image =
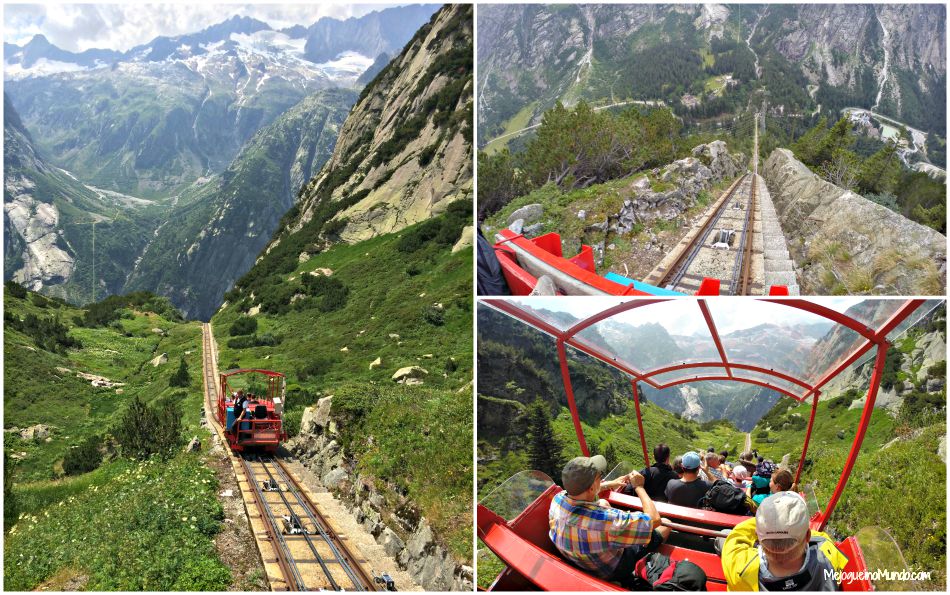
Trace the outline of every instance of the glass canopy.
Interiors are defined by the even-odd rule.
[[[799,400],[806,399],[837,371],[873,356],[872,348],[878,338],[891,337],[912,324],[941,302],[920,300],[841,298],[797,299],[726,299],[712,300],[680,298],[674,300],[598,298],[518,297],[483,301],[490,306],[531,325],[574,347],[627,373],[631,377],[660,388],[706,378],[732,379],[768,386]]]

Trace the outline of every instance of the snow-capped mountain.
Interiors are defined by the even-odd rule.
[[[41,152],[50,162],[99,187],[139,196],[155,197],[174,196],[198,180],[223,171],[253,134],[305,97],[324,88],[357,86],[359,77],[374,64],[378,54],[362,52],[399,50],[437,8],[436,4],[393,8],[344,21],[323,18],[309,27],[299,26],[276,30],[260,20],[236,16],[196,33],[170,37],[163,36],[124,52],[108,50],[64,51],[39,35],[23,46],[4,44],[4,75],[6,90]],[[313,53],[314,44],[334,51]]]

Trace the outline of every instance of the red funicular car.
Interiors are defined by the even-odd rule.
[[[568,407],[572,417],[580,454],[590,457],[571,383],[567,354],[568,347],[597,359],[625,373],[630,379],[638,433],[645,466],[650,466],[648,438],[644,433],[638,395],[638,383],[658,389],[710,380],[752,384],[771,389],[795,401],[812,403],[795,478],[799,483],[823,386],[849,367],[873,360],[873,369],[856,434],[829,502],[820,510],[813,491],[806,490],[813,530],[824,530],[847,484],[869,424],[882,375],[889,339],[932,309],[920,299],[876,300],[863,310],[853,311],[854,300],[837,302],[766,298],[740,301],[722,300],[592,298],[601,310],[585,318],[564,315],[573,307],[556,298],[486,299],[482,303],[554,338]],[[506,565],[488,590],[617,591],[621,586],[591,576],[562,559],[549,538],[548,512],[551,499],[562,489],[539,471],[524,471],[483,497],[477,508],[478,539]],[[836,336],[837,351],[820,355],[821,364],[803,369],[786,360],[782,364],[763,360],[761,349],[751,348],[735,336],[721,337],[716,322],[754,311],[767,320],[778,322],[791,315],[824,322]],[[726,583],[720,559],[711,546],[711,538],[723,535],[746,517],[656,502],[657,510],[673,533],[660,550],[674,559],[687,559],[701,566],[707,574],[707,590],[726,590]],[[662,313],[691,318],[692,328],[700,328],[709,345],[687,360],[656,363],[653,357],[638,358],[636,353],[649,353],[651,346],[605,341],[597,329],[607,322],[635,318],[642,323],[656,319]],[[889,557],[890,568],[902,554],[892,541],[887,554],[881,554],[879,534],[871,530],[864,539],[852,535],[835,544],[850,560],[844,572],[868,570],[868,543],[874,541],[873,562]],[[600,494],[616,507],[641,511],[640,499],[612,491]],[[872,590],[875,586],[865,579],[844,581],[843,590]],[[629,468],[613,472],[606,479],[625,473]]]

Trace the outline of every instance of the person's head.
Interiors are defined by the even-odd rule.
[[[754,461],[754,454],[750,451],[746,451],[741,453],[739,457],[739,463],[744,466],[748,469],[754,469],[756,465]]]
[[[682,456],[676,456],[673,461],[671,467],[678,475],[682,477],[684,470],[682,464]]]
[[[793,480],[791,473],[786,469],[779,469],[773,473],[770,482],[770,490],[773,494],[790,490],[792,486]]]
[[[750,475],[748,470],[745,466],[739,465],[732,470],[732,476],[735,481],[740,482],[749,479]]]
[[[729,455],[729,451],[727,450],[722,450],[724,451],[720,451],[721,459],[724,464],[727,460]]]
[[[600,490],[601,481],[607,467],[606,459],[600,455],[592,457],[577,457],[569,461],[562,470],[562,484],[570,497],[586,500],[595,500]]]
[[[695,477],[698,473],[701,462],[699,454],[693,451],[690,451],[683,455],[681,464],[683,468],[685,477]]]
[[[758,508],[756,514],[756,532],[759,543],[769,562],[770,570],[775,566],[783,568],[798,562],[805,553],[810,535],[808,510],[804,500],[798,493],[783,491],[766,498]]]
[[[714,452],[709,451],[705,455],[706,464],[710,467],[713,468],[718,468],[721,463],[720,455]]]
[[[669,462],[670,450],[669,446],[664,443],[660,443],[655,446],[653,450],[654,458],[654,463],[665,463]]]

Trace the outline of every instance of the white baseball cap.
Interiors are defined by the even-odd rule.
[[[805,537],[809,531],[809,518],[807,505],[802,496],[797,493],[789,491],[782,491],[767,497],[758,508],[756,515],[756,532],[759,540],[778,539],[794,539],[799,540]]]

